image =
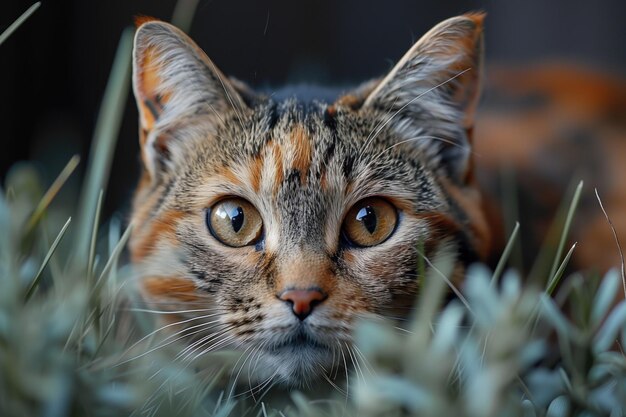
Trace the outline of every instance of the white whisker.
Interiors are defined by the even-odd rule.
[[[175,360],[180,360],[185,361],[192,355],[200,349],[207,343],[212,341],[223,336],[233,329],[234,329],[234,326],[228,326],[220,329],[217,332],[211,333],[205,336],[191,344],[176,355]]]
[[[238,336],[235,335],[230,335],[230,336],[223,339],[214,343],[206,348],[201,352],[196,355],[192,360],[193,361],[194,361],[199,357],[207,353],[225,345]]]
[[[244,359],[235,375],[234,379],[232,379],[232,383],[230,391],[227,399],[234,399],[234,392],[236,388],[237,382],[242,371],[247,361],[251,356],[246,354],[254,345],[249,345],[241,354],[237,361],[233,366],[233,371],[237,370],[237,366],[243,357]]]
[[[394,148],[403,144],[421,139],[428,140],[436,140],[458,148],[460,149],[469,151],[472,154],[476,156],[481,156],[472,150],[470,146],[457,143],[452,140],[440,137],[427,135],[420,135],[422,136],[413,137],[396,143],[386,148],[374,157],[371,161],[375,161],[379,159],[381,155]]]
[[[365,151],[369,145],[391,121],[401,113],[405,109],[410,105],[425,95],[441,87],[459,77],[471,69],[472,68],[468,68],[453,76],[429,89],[419,94],[415,97],[406,103],[402,106],[395,112],[383,123],[376,129],[374,134],[369,136],[364,145],[358,153],[362,155],[363,151]]]
[[[130,309],[126,309],[123,311],[141,312],[157,314],[162,314],[166,315],[171,314],[183,314],[201,312],[211,311],[214,309],[201,309],[181,310],[167,311],[159,310],[155,310],[136,308],[132,308]]]
[[[349,371],[346,360],[341,343],[341,342],[337,341],[341,355],[342,356],[345,373],[346,381],[346,391],[345,389],[346,395],[345,400],[346,406],[348,401],[350,393],[349,380]]]
[[[113,366],[119,366],[132,361],[136,360],[160,349],[164,347],[172,344],[180,340],[188,337],[192,334],[194,334],[205,330],[203,329],[177,337],[176,336],[181,334],[195,327],[202,326],[209,326],[211,322],[207,323],[203,323],[199,325],[186,328],[167,337],[164,341],[169,339],[175,337],[174,339],[143,352],[136,356],[120,362],[119,362]],[[138,343],[137,341],[134,345],[127,349],[127,352],[133,348]]]

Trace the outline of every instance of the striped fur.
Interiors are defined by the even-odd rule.
[[[480,78],[482,15],[467,15],[444,21],[420,40],[382,81],[370,83],[333,102],[299,102],[297,97],[278,102],[250,92],[244,87],[227,79],[185,34],[168,24],[152,21],[141,24],[135,37],[134,88],[140,113],[142,156],[145,170],[134,200],[131,251],[147,302],[177,310],[208,309],[218,315],[195,338],[198,342],[191,357],[216,348],[240,348],[256,354],[255,380],[270,378],[288,385],[301,385],[343,366],[341,355],[351,342],[351,331],[357,317],[368,314],[400,318],[408,316],[421,277],[417,275],[419,257],[452,259],[458,277],[468,263],[485,256],[489,248],[489,235],[472,175],[470,142]],[[237,248],[223,245],[210,234],[205,221],[208,208],[227,195],[245,198],[258,210],[263,220],[263,238],[258,244]],[[372,195],[384,198],[398,208],[398,223],[392,237],[378,245],[362,249],[350,245],[342,238],[341,226],[348,210],[357,202]],[[316,287],[329,296],[301,323],[277,296],[283,289]]]

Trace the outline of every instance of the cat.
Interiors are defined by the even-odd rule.
[[[207,325],[194,346],[197,353],[221,348],[258,349],[258,379],[270,378],[289,386],[298,386],[329,373],[340,365],[338,358],[350,346],[354,321],[367,314],[395,317],[408,315],[418,287],[417,264],[422,255],[433,262],[443,260],[454,264],[454,276],[460,279],[467,265],[486,256],[489,249],[489,231],[474,178],[471,147],[474,113],[480,90],[483,14],[468,14],[441,22],[419,40],[382,81],[370,82],[330,103],[292,99],[275,102],[272,98],[255,94],[242,83],[228,79],[182,31],[162,21],[146,21],[137,28],[134,45],[133,85],[140,116],[140,140],[143,169],[132,212],[131,256],[142,276],[142,288],[147,301],[178,306],[203,306]]]
[[[356,321],[363,316],[384,317],[402,321],[410,314],[421,279],[418,264],[446,263],[451,266],[450,281],[459,286],[470,263],[487,260],[503,248],[502,217],[484,186],[498,175],[492,158],[502,147],[481,148],[486,167],[477,166],[474,139],[483,68],[483,13],[470,13],[442,21],[422,37],[383,78],[366,83],[331,100],[311,100],[289,95],[284,99],[257,93],[239,81],[226,77],[188,36],[168,23],[154,20],[140,21],[135,38],[133,58],[133,87],[139,111],[142,173],[132,208],[131,257],[140,276],[144,299],[162,310],[180,311],[170,317],[170,325],[180,324],[189,342],[188,357],[220,349],[238,349],[255,355],[254,378],[296,388],[322,378],[328,380],[346,365]]]

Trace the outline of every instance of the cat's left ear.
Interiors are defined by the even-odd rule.
[[[140,141],[143,159],[147,169],[153,175],[159,170],[158,162],[167,158],[176,141],[170,136],[162,133],[178,125],[187,124],[191,118],[202,116],[203,120],[220,119],[228,112],[239,112],[248,107],[234,85],[187,35],[173,25],[157,20],[148,20],[140,23],[135,35],[133,55],[133,87],[140,117]]]
[[[408,138],[423,136],[413,142],[439,161],[441,166],[455,179],[465,183],[470,170],[470,149],[475,110],[479,98],[483,56],[483,41],[482,36],[484,14],[473,13],[451,18],[440,23],[423,36],[403,57],[390,72],[365,98],[361,108],[373,107],[390,114],[391,122]]]

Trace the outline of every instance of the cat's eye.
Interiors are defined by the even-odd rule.
[[[344,235],[350,242],[357,246],[366,247],[377,245],[383,242],[389,238],[395,229],[397,222],[397,212],[394,206],[384,199],[377,197],[371,197],[360,201],[350,209],[345,219],[342,227]]]
[[[233,247],[241,247],[257,243],[261,236],[263,225],[261,217],[257,209],[249,202],[241,198],[232,197],[221,200],[211,207],[207,215],[207,223],[210,231],[215,238],[224,244]]]

